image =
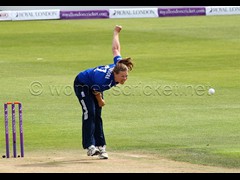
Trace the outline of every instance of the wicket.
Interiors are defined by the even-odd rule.
[[[5,126],[5,130],[6,148],[6,157],[8,158],[10,157],[9,140],[9,132],[8,115],[8,105],[11,105],[12,109],[12,127],[13,145],[13,157],[16,158],[17,156],[17,150],[16,129],[15,105],[18,105],[19,117],[19,127],[20,139],[20,143],[21,157],[24,157],[24,150],[23,133],[23,129],[22,112],[22,103],[17,101],[13,102],[10,102],[4,103],[4,108]]]

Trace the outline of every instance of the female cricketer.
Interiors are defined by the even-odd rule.
[[[103,96],[103,92],[119,84],[124,84],[128,77],[128,72],[132,70],[133,66],[132,60],[130,57],[126,58],[122,58],[120,52],[120,47],[119,34],[122,30],[122,26],[116,25],[113,32],[112,46],[113,60],[113,64],[109,64],[104,66],[98,66],[94,68],[90,68],[80,72],[76,77],[74,83],[74,90],[82,109],[82,145],[84,149],[87,149],[87,156],[93,156],[98,155],[100,159],[108,159],[108,155],[106,151],[106,143],[103,128],[103,124],[101,114],[102,108],[105,104]]]

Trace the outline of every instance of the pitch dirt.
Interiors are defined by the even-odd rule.
[[[53,152],[42,152],[26,153],[24,158],[4,158],[0,159],[0,172],[5,173],[239,173],[240,169],[231,169],[219,167],[206,166],[180,162],[173,161],[162,158],[157,157],[151,154],[122,153],[116,152],[108,152],[109,156],[109,160],[101,160],[94,156],[92,157],[88,157],[85,151],[71,151],[65,152],[61,151]]]

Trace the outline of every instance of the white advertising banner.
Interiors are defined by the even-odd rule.
[[[26,10],[16,11],[12,11],[12,20],[38,20],[55,19],[60,19],[60,9],[56,9],[54,10]]]
[[[158,18],[158,8],[127,8],[125,9],[109,9],[109,18]]]
[[[11,17],[11,11],[0,11],[0,21],[2,21],[9,20],[7,21],[12,20]]]
[[[209,15],[229,15],[240,14],[240,6],[208,6],[210,7],[206,7],[206,13],[207,17]]]

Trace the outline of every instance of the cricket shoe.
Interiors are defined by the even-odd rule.
[[[106,147],[104,146],[99,146],[98,148],[100,153],[99,156],[100,159],[108,159],[108,155],[106,151]]]
[[[92,145],[88,147],[87,155],[89,156],[93,156],[101,154],[100,153],[99,149],[97,148],[93,145]]]

